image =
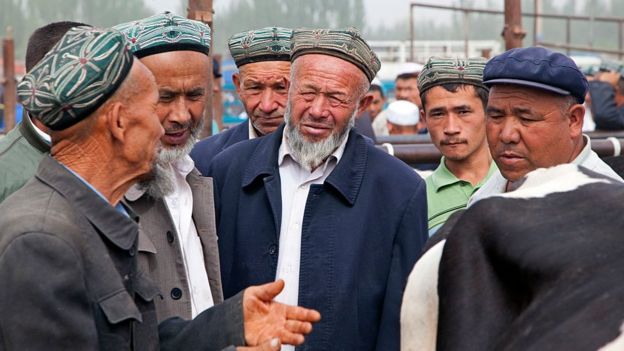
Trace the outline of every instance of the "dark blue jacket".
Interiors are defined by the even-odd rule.
[[[607,130],[620,130],[624,129],[624,108],[620,107],[617,107],[615,99],[615,89],[608,83],[600,81],[591,81],[589,84],[589,90],[591,98],[591,109],[593,118],[596,125],[596,129]]]
[[[233,127],[220,133],[204,139],[198,142],[194,147],[190,154],[191,157],[195,163],[196,168],[204,175],[205,175],[212,160],[217,154],[229,147],[241,141],[249,139],[249,126],[248,122],[243,122]]]
[[[323,185],[311,185],[302,224],[299,305],[319,310],[323,317],[300,350],[399,350],[400,306],[407,277],[416,261],[427,238],[427,211],[425,183],[413,170],[399,160],[379,150],[358,133],[351,131],[342,158]],[[276,273],[281,215],[281,185],[277,159],[284,126],[271,135],[232,146],[215,157],[207,175],[214,177],[217,202],[217,223],[224,295],[228,298],[249,285],[274,281]]]

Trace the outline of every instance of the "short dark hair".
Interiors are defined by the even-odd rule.
[[[380,95],[383,100],[385,98],[383,90],[381,86],[377,84],[371,84],[369,88],[369,92],[378,92]]]
[[[487,105],[489,93],[488,89],[470,84],[447,83],[439,85],[447,91],[452,93],[456,93],[460,88],[465,89],[468,87],[472,87],[474,90],[476,98],[477,97],[480,99],[485,110]],[[422,93],[421,94],[421,99],[423,110],[425,107],[426,101],[426,97],[430,89],[429,89]]]
[[[419,74],[418,72],[409,72],[407,73],[402,73],[397,76],[395,80],[404,80],[413,79],[417,79]]]
[[[70,21],[60,21],[58,22],[53,22],[36,29],[31,35],[28,41],[25,60],[25,67],[27,72],[31,70],[56,44],[71,28],[81,26],[91,26],[83,23]]]

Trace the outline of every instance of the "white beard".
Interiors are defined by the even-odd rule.
[[[315,142],[307,141],[301,133],[299,124],[294,125],[290,117],[290,104],[288,104],[284,116],[286,123],[286,127],[284,131],[286,134],[286,141],[292,152],[295,159],[307,170],[311,172],[323,163],[344,141],[355,122],[355,117],[357,114],[358,106],[356,105],[355,109],[346,126],[340,131],[334,131],[326,138],[320,141]]]
[[[152,170],[149,179],[138,183],[138,187],[151,197],[157,199],[163,198],[167,195],[171,194],[175,189],[175,179],[172,164],[189,154],[197,141],[199,140],[199,136],[203,128],[203,121],[197,126],[192,128],[190,137],[185,144],[181,146],[167,148],[164,145],[158,154]]]

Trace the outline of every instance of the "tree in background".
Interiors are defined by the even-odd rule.
[[[0,0],[0,31],[3,35],[7,26],[12,26],[16,49],[16,59],[22,60],[25,54],[27,41],[33,30],[50,22],[65,20],[70,20],[82,22],[101,27],[109,27],[113,25],[151,15],[154,11],[148,8],[142,0],[108,0],[104,1],[96,0]]]
[[[214,48],[217,53],[228,53],[227,41],[231,35],[242,31],[269,26],[280,26],[293,28],[302,27],[342,27],[355,26],[361,30],[366,26],[363,0],[254,0],[239,0],[231,2],[229,7],[225,11],[215,14],[214,19],[215,32],[214,39]]]

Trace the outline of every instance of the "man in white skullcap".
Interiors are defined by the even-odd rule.
[[[419,119],[419,110],[418,106],[411,102],[403,100],[399,100],[391,103],[386,111],[387,123],[388,130],[390,135],[409,135],[418,134],[420,129],[424,128],[424,122]]]

